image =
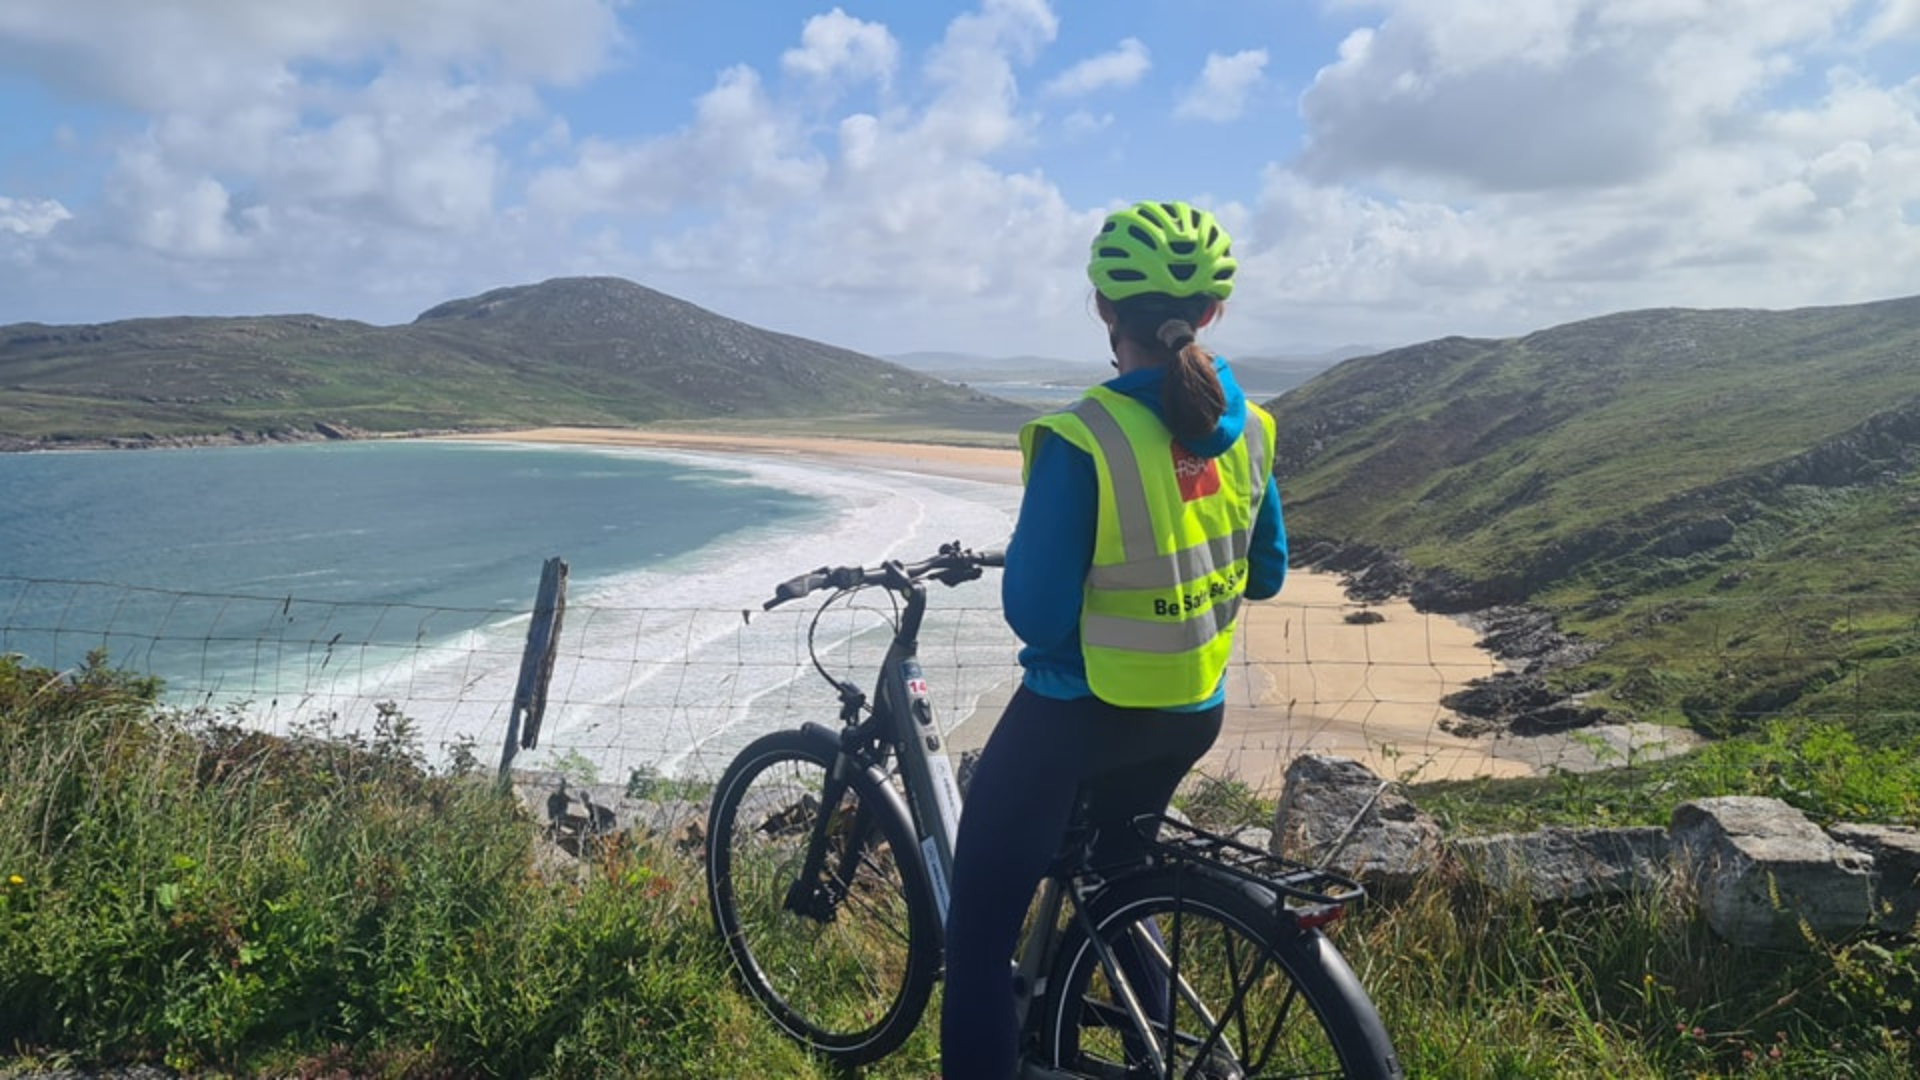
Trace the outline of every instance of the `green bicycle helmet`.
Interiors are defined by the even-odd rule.
[[[1099,294],[1114,302],[1142,294],[1162,294],[1178,298],[1203,295],[1222,302],[1231,295],[1237,264],[1231,254],[1229,236],[1213,215],[1182,202],[1142,202],[1109,215],[1092,243],[1088,275]]]

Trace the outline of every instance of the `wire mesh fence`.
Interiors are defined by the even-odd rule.
[[[369,730],[384,711],[405,714],[430,757],[466,743],[486,762],[508,735],[533,607],[451,608],[402,603],[325,602],[285,596],[193,593],[101,582],[0,576],[0,653],[18,653],[37,665],[66,669],[102,649],[116,668],[162,677],[169,705],[221,711],[268,731],[316,725],[335,731]],[[1202,768],[1271,794],[1292,757],[1311,750],[1358,758],[1383,775],[1421,779],[1522,774],[1683,747],[1689,733],[1649,725],[1608,733],[1612,740],[1465,734],[1445,698],[1505,669],[1471,625],[1395,603],[1349,602],[1332,578],[1300,575],[1277,600],[1248,605],[1228,678],[1228,721]],[[711,778],[753,736],[808,720],[835,723],[838,697],[821,672],[870,688],[888,640],[891,612],[884,594],[873,592],[843,606],[775,610],[613,606],[569,601],[557,636],[537,747],[518,754],[518,766],[560,768],[618,783],[635,774]],[[920,636],[920,655],[950,750],[962,753],[982,745],[1020,673],[1017,641],[1003,623],[993,588],[939,590]]]
[[[162,677],[170,705],[230,711],[269,731],[318,722],[341,732],[363,729],[386,707],[406,714],[431,754],[466,740],[487,753],[508,731],[533,602],[522,608],[451,608],[398,603],[321,602],[286,596],[193,593],[92,581],[0,577],[0,649],[49,667],[71,667],[99,648],[115,667]],[[713,775],[752,736],[809,719],[834,722],[837,698],[813,660],[834,676],[870,684],[886,646],[890,613],[883,598],[820,611],[568,606],[557,641],[539,743],[521,762],[589,767],[605,780],[643,769],[666,775]],[[1228,680],[1231,720],[1207,764],[1260,786],[1292,755],[1312,748],[1396,763],[1425,762],[1431,773],[1523,771],[1486,741],[1449,735],[1441,697],[1501,668],[1461,623],[1392,606],[1372,606],[1369,620],[1350,619],[1358,606],[1335,599],[1251,604]],[[938,595],[921,633],[921,656],[951,748],[979,747],[1019,676],[1017,640],[1006,630],[991,589],[960,589]]]

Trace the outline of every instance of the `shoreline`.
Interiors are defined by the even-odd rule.
[[[1020,455],[1017,449],[913,442],[898,442],[852,437],[796,435],[777,436],[594,428],[544,427],[511,432],[469,433],[421,436],[431,441],[502,442],[736,453],[814,461],[837,460],[864,467],[1012,485],[1020,484]]]
[[[1441,721],[1454,715],[1439,700],[1471,680],[1504,670],[1505,664],[1477,644],[1481,634],[1462,620],[1418,612],[1404,599],[1365,603],[1348,599],[1340,575],[1295,567],[1278,598],[1246,604],[1229,685],[1227,714],[1220,737],[1198,766],[1203,772],[1238,780],[1265,794],[1278,793],[1287,763],[1302,752],[1330,753],[1357,759],[1383,777],[1420,781],[1537,774],[1550,758],[1544,745],[1517,746],[1512,739],[1457,736],[1443,729]],[[547,427],[518,431],[427,436],[434,439],[738,453],[1015,485],[1021,481],[1018,450],[824,436],[769,436],[588,428]],[[984,695],[969,715],[952,720],[946,745],[955,755],[983,745],[1012,686],[1010,682]]]

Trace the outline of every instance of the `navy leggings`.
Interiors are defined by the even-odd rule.
[[[1142,844],[1127,823],[1138,814],[1163,811],[1182,778],[1218,737],[1222,707],[1192,714],[1122,708],[1091,698],[1061,702],[1020,688],[1010,702],[984,750],[970,782],[957,839],[946,940],[946,981],[940,1031],[945,1080],[1004,1080],[1014,1075],[1018,1047],[1010,964],[1023,920],[1040,880],[1058,852],[1084,786],[1092,822],[1100,829],[1093,856],[1096,865],[1125,861],[1139,853]]]

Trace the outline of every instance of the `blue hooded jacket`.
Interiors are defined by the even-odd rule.
[[[1090,455],[1063,438],[1044,437],[1035,448],[1015,531],[1008,545],[1002,581],[1002,604],[1007,623],[1025,644],[1019,656],[1027,688],[1046,697],[1068,700],[1093,696],[1086,678],[1079,633],[1083,589],[1094,549],[1098,492],[1097,469]],[[1277,595],[1285,579],[1288,551],[1277,481],[1271,477],[1252,531],[1246,597],[1257,601]],[[1183,442],[1197,456],[1214,459],[1235,446],[1248,420],[1245,397],[1224,360],[1213,361],[1224,392],[1225,409],[1213,432],[1203,440]],[[1145,405],[1164,421],[1160,398],[1164,368],[1136,370],[1107,381],[1104,385]],[[1224,678],[1210,698],[1180,711],[1206,710],[1224,699]]]

